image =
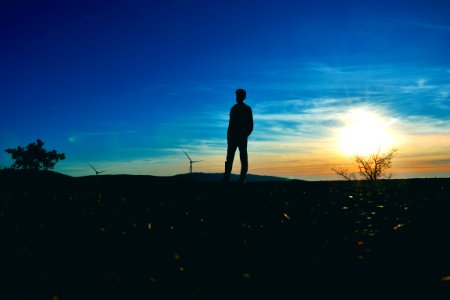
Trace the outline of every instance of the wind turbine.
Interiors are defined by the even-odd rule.
[[[183,150],[182,150],[185,154],[189,160],[190,164],[189,169],[189,173],[192,174],[192,164],[198,162],[202,161],[203,160],[194,161],[190,158],[188,154]]]
[[[96,174],[97,184],[98,186],[98,175],[109,170],[110,169],[106,170],[99,171],[88,162],[89,166],[93,169]]]

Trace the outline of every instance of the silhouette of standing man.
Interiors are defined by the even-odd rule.
[[[231,109],[229,123],[227,134],[227,141],[228,145],[227,150],[227,155],[225,165],[224,181],[228,182],[230,179],[231,172],[236,149],[239,148],[241,167],[241,171],[239,181],[240,183],[244,183],[248,168],[248,157],[247,150],[248,136],[252,133],[254,124],[253,123],[253,117],[251,107],[243,103],[246,97],[246,91],[243,89],[236,89],[236,103]]]

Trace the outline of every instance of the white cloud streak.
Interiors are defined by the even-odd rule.
[[[330,170],[331,166],[351,165],[351,160],[340,151],[337,135],[340,129],[347,124],[349,113],[357,111],[367,111],[380,116],[386,126],[395,136],[399,150],[398,163],[402,176],[413,173],[413,167],[435,171],[450,157],[449,143],[450,121],[443,117],[442,110],[448,117],[450,85],[447,68],[407,72],[405,66],[387,66],[333,67],[322,64],[304,66],[303,70],[324,76],[319,80],[315,77],[311,86],[318,91],[317,95],[260,99],[253,99],[252,106],[254,114],[255,128],[249,140],[250,170],[254,173],[304,178],[337,179]],[[133,149],[142,154],[127,162],[108,162],[114,169],[124,173],[159,175],[170,175],[186,172],[188,165],[180,148],[185,149],[193,158],[205,161],[195,166],[195,171],[212,172],[223,172],[226,149],[226,133],[229,111],[216,110],[200,111],[194,115],[179,117],[157,125],[149,141],[157,141],[147,147],[156,154],[145,156],[137,148],[129,147],[125,150],[133,154]],[[287,87],[285,94],[302,94],[302,82],[296,84],[294,79],[275,88],[274,96]],[[262,93],[274,87],[257,82],[253,86]],[[236,155],[235,168],[239,169],[238,155]],[[103,134],[119,134],[122,132],[104,132]],[[90,133],[91,137],[103,133]]]
[[[424,91],[435,89],[438,87],[433,85],[428,85],[426,84],[428,80],[421,78],[419,79],[418,79],[414,85],[410,85],[401,87],[402,91],[403,91],[406,93],[410,93]]]
[[[417,27],[428,29],[437,30],[450,31],[450,26],[444,25],[427,23],[411,21],[404,21],[405,24],[407,24]]]

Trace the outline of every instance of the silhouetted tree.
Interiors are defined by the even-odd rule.
[[[341,176],[347,180],[351,181],[352,180],[356,180],[356,175],[352,173],[349,173],[348,169],[338,168],[332,168],[333,171],[340,176]]]
[[[47,151],[43,148],[44,143],[39,139],[34,143],[30,143],[26,148],[19,146],[16,148],[9,148],[5,150],[12,158],[15,161],[11,167],[15,169],[32,170],[48,170],[53,169],[56,163],[60,160],[65,160],[65,153],[59,153],[55,150]]]
[[[383,178],[391,179],[392,173],[385,172],[392,167],[392,162],[393,158],[397,155],[397,148],[393,148],[386,152],[381,152],[380,149],[375,153],[371,154],[367,156],[359,155],[353,155],[354,159],[357,165],[358,170],[363,179],[370,180],[374,181]],[[348,180],[356,180],[356,175],[348,172],[348,169],[338,168],[339,169],[333,168],[332,169],[335,173],[343,177]]]

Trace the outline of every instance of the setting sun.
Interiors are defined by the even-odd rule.
[[[361,155],[368,155],[391,146],[392,146],[393,142],[392,134],[389,131],[388,126],[391,124],[381,116],[368,110],[357,109],[348,113],[345,120],[346,124],[339,132],[339,140],[341,149],[345,154],[350,155],[358,154]]]

